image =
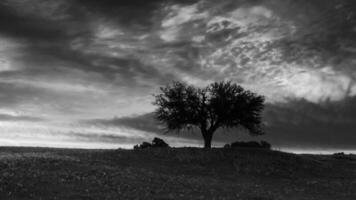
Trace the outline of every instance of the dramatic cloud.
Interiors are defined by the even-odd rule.
[[[78,140],[84,140],[80,132],[88,130],[71,131],[75,126],[90,126],[86,123],[81,124],[83,120],[103,119],[95,129],[104,129],[113,125],[126,127],[129,132],[138,129],[144,134],[159,134],[146,114],[152,112],[152,93],[157,92],[158,87],[174,80],[182,81],[198,86],[203,86],[213,81],[231,80],[266,96],[269,105],[266,114],[266,121],[270,124],[268,136],[279,145],[318,145],[314,141],[324,133],[335,141],[335,145],[351,147],[352,133],[356,128],[349,122],[355,120],[353,104],[356,93],[356,37],[356,3],[352,0],[300,0],[296,1],[276,0],[225,0],[221,1],[199,0],[153,0],[149,1],[143,0],[5,0],[0,3],[0,121],[7,122],[8,134],[1,136],[4,140],[21,125],[31,127],[39,123],[48,128],[45,132],[57,132],[53,121],[63,125],[59,135],[71,135]],[[100,132],[87,137],[89,141],[107,142],[112,139],[112,143],[127,144],[127,140],[121,137],[105,136]],[[316,120],[315,123],[295,122],[295,118]],[[138,116],[146,125],[138,126],[133,116]],[[144,140],[144,135],[128,142]],[[222,142],[230,136],[216,138]],[[320,142],[320,146],[325,146],[326,142]],[[182,139],[187,145],[189,140]],[[193,138],[187,134],[183,137]],[[108,121],[116,116],[113,122]]]

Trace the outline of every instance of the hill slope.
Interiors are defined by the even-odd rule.
[[[62,149],[32,148],[0,148],[0,199],[207,199],[288,200],[316,199],[329,200],[349,200],[356,199],[356,156],[297,155],[273,151],[240,149],[214,149],[209,151],[193,148],[171,149],[123,150],[84,150]]]

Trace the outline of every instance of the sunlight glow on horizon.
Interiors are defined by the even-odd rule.
[[[111,127],[91,125],[60,123],[36,122],[0,122],[0,127],[1,131],[0,138],[0,146],[19,146],[45,147],[68,148],[103,149],[114,149],[121,148],[128,149],[133,148],[134,145],[139,144],[145,141],[150,141],[155,137],[163,138],[171,145],[175,147],[180,147],[187,146],[196,147],[201,146],[202,141],[176,137],[173,135],[169,135],[165,136],[143,131],[140,131],[123,127]]]
[[[0,128],[2,131],[0,135],[0,146],[25,147],[42,147],[65,148],[96,149],[116,149],[120,148],[125,149],[132,149],[134,145],[142,143],[144,141],[151,141],[155,137],[160,137],[167,141],[171,147],[203,147],[203,141],[181,138],[179,136],[171,135],[158,135],[151,133],[124,128],[110,128],[103,126],[91,126],[89,125],[85,127],[77,125],[61,123],[62,124],[55,124],[27,122],[0,122]],[[356,150],[339,148],[302,148],[280,147],[271,145],[273,150],[274,150],[300,154],[331,154],[339,152],[343,152],[347,154],[356,154]],[[222,148],[225,142],[213,141],[213,147],[218,148]],[[126,137],[121,140],[120,137]],[[106,135],[110,137],[105,138]]]

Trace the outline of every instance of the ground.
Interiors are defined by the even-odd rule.
[[[2,147],[0,151],[0,199],[34,199],[38,200],[43,199],[155,199],[225,199],[258,200],[305,200],[309,199],[332,200],[356,200],[356,156],[352,155],[299,155],[267,150],[241,149],[216,149],[208,150],[193,148],[149,149],[141,150],[85,150],[63,149]]]

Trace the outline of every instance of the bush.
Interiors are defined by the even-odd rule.
[[[156,137],[152,140],[152,143],[147,142],[143,142],[143,143],[139,145],[139,144],[134,146],[134,149],[143,149],[155,147],[153,148],[168,148],[169,146],[164,140]]]
[[[231,148],[231,145],[230,144],[226,144],[225,143],[224,148]]]
[[[151,144],[147,142],[143,142],[143,143],[139,145],[139,144],[134,146],[134,149],[143,149],[147,148],[152,147],[152,144]]]
[[[170,146],[162,139],[158,138],[157,138],[155,137],[152,142],[152,147],[161,147],[165,148]]]
[[[271,144],[265,141],[261,141],[260,143],[255,141],[241,142],[238,141],[231,143],[231,145],[228,144],[224,146],[226,148],[228,148],[228,145],[232,148],[252,148],[267,149],[271,149]]]
[[[262,148],[269,149],[271,149],[271,144],[265,141],[261,141],[260,143]]]
[[[333,156],[345,156],[345,153],[343,152],[337,152],[339,153],[334,153]]]

